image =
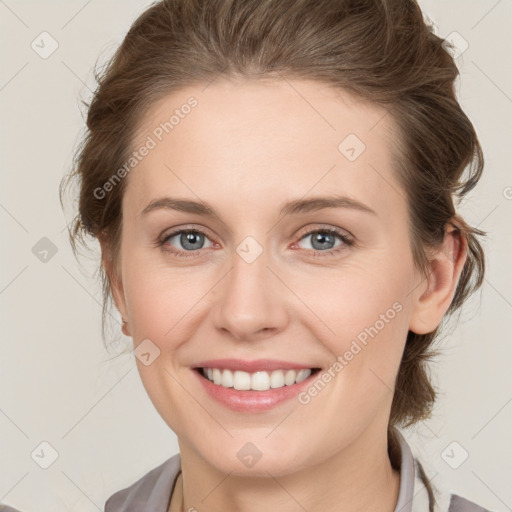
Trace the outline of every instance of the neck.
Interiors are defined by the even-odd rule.
[[[243,512],[259,512],[263,510],[277,509],[284,512],[337,510],[343,512],[354,512],[362,510],[378,510],[384,512],[393,512],[398,498],[400,482],[400,473],[392,467],[388,452],[388,444],[387,435],[372,438],[367,431],[345,449],[333,455],[319,464],[275,478],[269,472],[268,477],[252,477],[224,474],[208,463],[189,447],[180,443],[183,485],[183,510],[202,510],[206,509],[210,512],[219,512],[227,510],[237,510]]]

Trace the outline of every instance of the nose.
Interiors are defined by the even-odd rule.
[[[289,317],[287,310],[287,288],[280,279],[274,269],[270,269],[265,251],[253,261],[249,262],[235,252],[232,259],[232,267],[216,288],[215,294],[214,312],[213,316],[216,328],[229,334],[235,339],[241,341],[254,341],[274,336],[286,328]]]

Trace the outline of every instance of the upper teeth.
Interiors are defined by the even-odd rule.
[[[271,388],[279,388],[301,382],[311,375],[311,369],[289,370],[276,370],[271,372],[263,371],[258,371],[254,373],[250,373],[243,371],[232,371],[227,369],[209,368],[202,368],[203,375],[215,384],[230,388],[231,387],[237,390],[250,390],[265,391]]]

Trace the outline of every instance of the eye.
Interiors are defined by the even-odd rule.
[[[173,232],[167,235],[161,240],[159,242],[163,249],[168,251],[179,257],[190,257],[197,256],[196,252],[203,248],[204,241],[210,239],[202,231],[195,229],[182,229]],[[173,241],[183,248],[183,250],[179,246],[177,250],[173,244]]]
[[[349,236],[337,229],[333,228],[318,228],[320,229],[311,230],[303,235],[300,240],[310,240],[309,245],[306,249],[313,249],[313,256],[323,256],[335,254],[343,250],[347,247],[354,245],[354,241]],[[341,242],[338,246],[334,245],[336,242],[337,237]]]

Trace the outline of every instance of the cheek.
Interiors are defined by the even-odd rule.
[[[364,268],[347,270],[339,274],[339,279],[333,278],[330,283],[323,286],[309,287],[308,299],[307,303],[314,315],[309,315],[310,320],[308,327],[329,351],[333,365],[336,359],[338,363],[332,370],[344,390],[352,389],[353,396],[367,397],[378,388],[392,389],[401,358],[408,330],[408,305],[406,301],[407,277],[405,272],[400,273],[391,269],[385,271],[382,267],[373,274],[369,272],[369,265]],[[305,288],[297,294],[306,292]]]
[[[124,285],[131,330],[135,350],[140,344],[140,352],[150,352],[151,362],[147,365],[141,360],[135,359],[144,388],[156,409],[172,430],[178,433],[182,424],[182,419],[187,417],[190,408],[196,405],[185,397],[180,382],[182,378],[179,348],[182,343],[192,337],[197,325],[194,314],[197,314],[198,303],[207,290],[198,289],[197,284],[204,281],[194,279],[194,286],[190,286],[191,276],[183,272],[171,271],[167,268],[152,264],[144,264],[134,258],[133,262],[126,262],[125,270]],[[148,338],[157,348],[147,342]]]
[[[378,332],[384,334],[392,330],[390,326],[403,317],[405,290],[407,286],[406,275],[397,275],[397,271],[388,271],[381,267],[377,270],[371,271],[371,265],[354,267],[356,266],[344,267],[339,271],[332,271],[321,279],[310,278],[295,281],[293,285],[294,290],[299,297],[304,297],[311,314],[310,327],[321,328],[323,332],[332,334],[332,348],[344,349],[346,340],[358,337],[363,341],[376,333],[374,327]],[[325,334],[319,339],[326,339]]]
[[[182,329],[187,324],[186,317],[193,312],[194,305],[198,304],[206,291],[199,287],[203,281],[196,276],[192,278],[186,271],[172,272],[167,268],[156,266],[134,264],[126,269],[124,286],[132,333],[135,342],[145,338],[154,339],[157,344],[162,340],[170,340],[178,329]]]

